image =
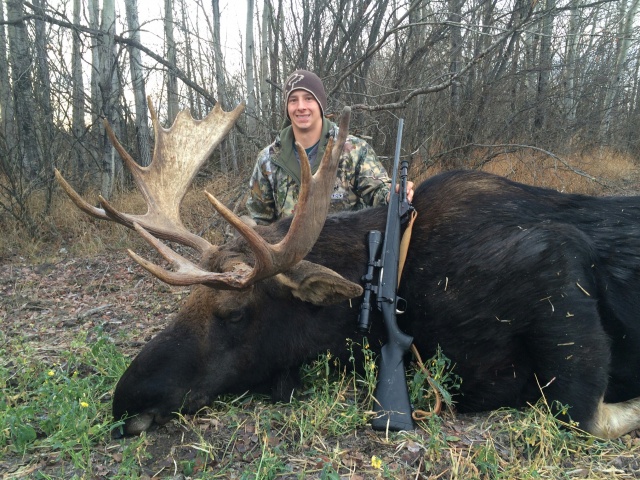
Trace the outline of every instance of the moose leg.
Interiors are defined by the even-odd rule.
[[[640,396],[628,401],[610,404],[605,403],[601,399],[594,417],[588,429],[595,436],[606,439],[616,438],[640,427]]]
[[[579,427],[595,435],[600,434],[609,421],[614,419],[620,409],[605,408],[602,400],[607,388],[611,358],[609,340],[601,324],[596,300],[585,295],[574,283],[567,286],[557,298],[549,298],[549,311],[541,318],[528,344],[535,360],[534,372],[542,392],[552,409],[561,412],[560,417],[577,423]],[[566,416],[564,407],[568,407]]]

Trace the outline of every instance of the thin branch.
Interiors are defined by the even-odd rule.
[[[160,55],[157,54],[140,43],[128,37],[115,34],[114,39],[117,43],[138,49],[166,68],[174,72],[179,79],[186,85],[191,88],[211,103],[211,107],[218,103],[216,98],[199,85],[195,83],[180,69],[176,66],[171,64]],[[19,24],[32,19],[39,19],[55,25],[73,30],[77,32],[95,36],[103,35],[103,31],[94,29],[80,25],[76,25],[70,22],[56,18],[46,14],[34,14],[25,16],[12,22],[0,22],[0,24]],[[35,11],[35,7],[31,4],[25,1],[26,6]]]
[[[417,96],[441,91],[449,87],[453,83],[462,77],[478,62],[491,52],[504,43],[509,37],[522,30],[526,25],[532,21],[531,16],[532,12],[530,11],[523,21],[503,33],[495,41],[469,61],[466,66],[443,82],[438,84],[419,88],[412,90],[403,98],[397,102],[377,105],[358,104],[350,106],[354,110],[360,110],[372,112],[376,111],[401,109],[406,107],[411,99]],[[375,46],[380,49],[380,42],[386,41],[387,35]],[[388,33],[394,32],[399,27],[395,26]],[[340,78],[343,80],[347,73]],[[351,73],[353,69],[347,71]]]

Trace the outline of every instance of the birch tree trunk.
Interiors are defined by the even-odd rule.
[[[43,19],[45,0],[33,0],[34,11],[36,15],[34,19],[34,37],[36,68],[35,83],[37,87],[34,91],[37,107],[35,117],[41,145],[46,146],[47,154],[41,155],[43,174],[43,180],[48,179],[45,183],[46,190],[45,203],[45,211],[49,210],[52,200],[54,183],[50,174],[53,170],[53,161],[55,157],[53,150],[55,129],[53,115],[53,109],[51,97],[51,78],[47,51],[50,41],[48,37],[46,25]]]
[[[82,153],[84,149],[80,147],[80,142],[83,142],[85,130],[84,111],[84,84],[82,66],[82,41],[78,31],[73,31],[72,58],[72,132],[74,140],[73,149],[74,171],[76,178],[76,184],[79,185],[81,191],[84,191],[85,181],[86,167]],[[81,26],[82,3],[81,0],[73,0],[73,25]]]
[[[97,138],[102,130],[98,121],[102,108],[102,101],[99,84],[102,69],[101,64],[102,58],[100,44],[101,36],[95,35],[91,35],[91,90],[91,100],[92,128]],[[89,11],[89,25],[92,30],[98,31],[100,27],[100,9],[99,0],[88,0],[89,4],[88,13]]]
[[[579,0],[571,0],[570,5],[569,23],[568,27],[566,47],[566,61],[564,75],[564,97],[565,117],[569,125],[572,126],[576,123],[576,111],[578,95],[576,91],[576,87],[575,76],[577,68],[576,63],[576,55],[580,25],[579,24],[580,15],[578,7],[579,5]]]
[[[260,116],[261,120],[268,118],[267,114],[271,108],[270,104],[269,85],[267,81],[269,74],[269,46],[273,45],[272,23],[273,19],[273,11],[270,0],[264,0],[262,14],[262,25],[260,51],[260,91],[261,109]]]
[[[40,173],[41,161],[38,149],[38,143],[34,113],[35,107],[33,92],[31,61],[31,52],[27,30],[24,20],[24,0],[7,0],[7,16],[10,23],[8,27],[8,35],[11,64],[11,76],[13,91],[14,112],[18,139],[18,149],[17,156],[21,172],[23,172],[23,179],[27,182],[37,179]]]
[[[16,148],[16,130],[14,114],[14,109],[7,55],[7,41],[5,25],[3,23],[0,27],[0,130],[0,134],[6,143],[7,151],[9,154]],[[0,0],[0,22],[5,21],[4,2]]]
[[[47,47],[50,41],[47,37],[46,26],[43,19],[45,2],[44,0],[33,0],[34,9],[36,16],[34,20],[35,28],[35,43],[37,82],[36,96],[40,107],[41,117],[38,123],[41,131],[44,136],[43,140],[45,144],[51,145],[53,137],[53,111],[51,97],[51,87],[49,65],[47,55]]]
[[[224,65],[224,60],[221,43],[221,22],[219,6],[219,0],[212,0],[213,22],[213,43],[214,51],[215,75],[218,99],[224,109],[229,109],[229,102],[227,96],[227,90]],[[221,142],[220,149],[220,164],[222,172],[227,174],[230,161],[234,172],[238,170],[237,156],[235,148],[235,136],[233,128],[227,137]]]
[[[458,74],[461,68],[461,60],[462,38],[460,27],[461,19],[461,10],[464,0],[449,0],[449,11],[450,47],[449,52],[450,64],[449,73],[452,77]],[[460,82],[457,80],[452,83],[450,100],[451,112],[457,118],[460,108]]]
[[[538,65],[538,75],[535,112],[534,127],[536,134],[536,139],[541,139],[539,135],[546,125],[546,118],[549,105],[548,99],[549,83],[552,66],[552,36],[554,20],[554,12],[556,0],[546,0],[545,5],[546,12],[542,20],[542,24]]]
[[[140,49],[132,47],[128,48],[129,53],[130,67],[135,107],[135,125],[136,135],[139,153],[139,163],[143,166],[148,166],[151,162],[151,151],[150,144],[151,136],[148,121],[145,86],[143,74],[143,68]],[[131,38],[140,44],[140,29],[138,17],[138,11],[137,0],[125,0],[125,4],[127,23],[130,33]]]
[[[278,74],[279,70],[279,57],[281,36],[283,37],[282,31],[283,13],[283,0],[278,0],[278,12],[274,21],[273,36],[272,50],[270,58],[270,75],[271,81],[277,84],[281,82]],[[282,104],[279,100],[278,90],[275,88],[271,88],[271,96],[272,114],[270,122],[271,128],[276,128],[278,118],[283,112]]]
[[[246,32],[245,33],[245,61],[247,96],[247,107],[246,111],[247,125],[247,130],[250,135],[255,135],[256,117],[255,77],[254,70],[254,63],[253,63],[255,47],[254,43],[253,26],[254,4],[254,0],[247,0]]]
[[[101,42],[100,78],[99,85],[101,96],[101,116],[108,121],[117,134],[116,102],[118,94],[118,87],[116,71],[116,61],[114,37],[115,33],[115,0],[103,0],[101,31]],[[115,150],[104,132],[102,138],[102,163],[103,167],[101,191],[104,198],[110,198],[113,191],[116,168]]]
[[[184,64],[187,78],[195,80],[194,75],[195,67],[193,57],[193,42],[189,39],[190,33],[194,34],[196,38],[200,38],[200,34],[196,21],[195,31],[191,33],[187,2],[186,0],[181,0],[180,7],[182,31],[186,40],[184,44]],[[189,88],[187,91],[188,103],[190,111],[195,115],[200,114],[199,101],[196,105],[193,89]]]
[[[164,4],[165,10],[164,27],[166,47],[166,54],[167,60],[170,66],[167,72],[167,109],[168,125],[172,125],[179,110],[179,106],[177,86],[177,79],[175,71],[176,65],[176,48],[173,30],[174,26],[173,11],[173,0],[165,0]]]

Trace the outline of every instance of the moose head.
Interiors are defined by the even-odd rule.
[[[342,114],[337,142],[330,141],[316,173],[312,177],[305,150],[297,145],[301,169],[301,189],[295,216],[284,233],[281,226],[262,227],[260,234],[209,193],[204,194],[218,213],[240,233],[238,237],[226,245],[216,246],[186,228],[180,218],[181,203],[198,170],[233,126],[243,110],[242,105],[226,113],[217,105],[204,120],[194,120],[187,111],[182,111],[168,130],[160,126],[157,113],[148,101],[156,137],[152,163],[147,167],[140,167],[125,150],[107,125],[109,138],[125,162],[148,207],[144,215],[121,213],[100,196],[100,209],[84,201],[56,169],[56,178],[77,207],[93,217],[119,223],[138,232],[172,266],[168,270],[128,250],[129,255],[147,271],[170,285],[196,286],[171,323],[145,346],[118,381],[113,398],[113,415],[116,420],[124,419],[124,434],[138,434],[155,423],[163,424],[177,411],[193,412],[206,405],[218,394],[256,389],[270,389],[274,397],[287,399],[297,381],[297,366],[311,353],[302,339],[310,337],[309,329],[314,329],[313,336],[320,348],[330,346],[335,336],[331,326],[320,331],[316,322],[302,320],[284,347],[276,318],[270,321],[265,317],[288,315],[282,311],[282,299],[291,309],[309,312],[318,306],[333,305],[362,294],[360,285],[321,265],[303,260],[318,238],[326,218],[340,154],[347,136],[350,112],[347,107]],[[162,240],[178,243],[196,250],[200,261],[196,264],[170,248]]]

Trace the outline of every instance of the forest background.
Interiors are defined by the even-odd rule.
[[[637,133],[640,122],[640,41],[637,17],[639,0],[429,0],[250,0],[239,5],[212,0],[164,0],[164,4],[133,0],[1,0],[0,7],[0,215],[3,225],[29,237],[41,236],[56,193],[53,169],[59,168],[80,192],[96,188],[108,200],[131,184],[105,133],[103,119],[111,124],[121,142],[142,166],[151,162],[153,138],[146,101],[149,96],[165,126],[169,126],[181,108],[201,119],[218,101],[227,110],[244,101],[247,110],[230,136],[214,153],[203,174],[208,178],[225,178],[239,188],[229,201],[241,202],[242,189],[259,149],[271,141],[283,118],[281,87],[284,76],[297,67],[315,71],[324,80],[330,99],[329,114],[351,104],[354,111],[352,131],[367,138],[384,161],[391,152],[398,117],[406,118],[402,153],[410,157],[416,178],[429,166],[477,168],[505,155],[545,156],[555,161],[587,154],[594,163],[606,162],[612,153],[635,159],[640,148]]]

